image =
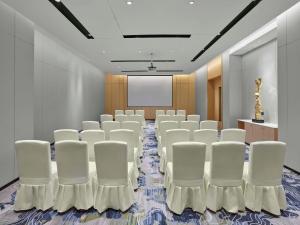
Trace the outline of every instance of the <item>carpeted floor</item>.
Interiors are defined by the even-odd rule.
[[[66,225],[77,224],[100,225],[129,225],[133,224],[148,225],[165,225],[170,224],[174,225],[211,224],[217,225],[234,224],[239,224],[243,225],[250,224],[300,225],[300,176],[293,173],[287,170],[284,171],[283,184],[285,188],[288,204],[287,210],[283,211],[281,217],[275,217],[266,213],[255,213],[248,211],[238,214],[229,214],[223,210],[216,213],[208,211],[203,215],[196,213],[187,208],[182,215],[176,215],[170,212],[165,204],[166,195],[162,185],[163,176],[159,171],[159,158],[157,154],[157,142],[154,133],[154,123],[149,121],[145,130],[144,153],[140,174],[139,183],[140,188],[135,192],[136,202],[127,212],[123,213],[113,210],[109,210],[101,214],[92,209],[88,211],[79,211],[72,209],[63,214],[59,214],[55,211],[51,210],[44,212],[35,210],[31,210],[17,213],[13,211],[13,207],[16,188],[18,184],[16,183],[12,185],[0,192],[0,225],[5,224],[28,224],[32,225],[37,224],[44,224],[51,225],[62,224]]]

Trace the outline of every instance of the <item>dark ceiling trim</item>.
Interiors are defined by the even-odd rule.
[[[124,38],[190,38],[191,36],[191,34],[145,34],[141,35],[123,35]]]
[[[59,2],[54,1],[56,0],[49,0],[50,4],[51,3],[74,25],[87,39],[94,39],[94,38],[90,33],[81,23],[72,13],[61,1]]]
[[[148,72],[148,70],[122,70],[121,72],[127,73],[138,72]]]
[[[193,62],[194,62],[201,56],[211,47],[224,35],[231,29],[241,20],[253,9],[263,0],[254,0],[246,6],[232,21],[221,30],[219,34],[217,34],[202,50],[190,61]]]
[[[155,72],[184,72],[184,70],[158,70]]]
[[[109,62],[115,63],[119,63],[134,62],[175,62],[175,60],[151,60],[153,61],[149,60],[112,60]]]

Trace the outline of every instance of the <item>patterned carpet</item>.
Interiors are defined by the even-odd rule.
[[[165,191],[162,186],[163,178],[159,171],[159,158],[157,154],[157,142],[154,133],[154,123],[149,121],[145,129],[144,152],[141,168],[139,182],[140,188],[135,192],[136,202],[127,212],[123,213],[113,210],[109,210],[101,214],[92,209],[88,211],[79,211],[72,209],[63,214],[59,214],[55,211],[51,210],[44,212],[35,210],[31,210],[17,213],[13,211],[13,207],[17,182],[0,192],[0,224],[13,224],[20,225],[28,224],[32,225],[39,224],[55,225],[58,224],[71,225],[75,224],[98,225],[129,225],[133,224],[146,225],[184,225],[182,224],[193,225],[207,224],[216,225],[237,224],[244,225],[248,224],[279,225],[300,225],[300,176],[293,173],[287,170],[284,171],[283,184],[285,188],[288,204],[287,210],[282,212],[281,217],[275,217],[266,213],[255,213],[248,211],[236,215],[228,213],[224,210],[214,213],[207,210],[204,215],[196,213],[187,208],[182,215],[176,215],[170,212],[165,203],[166,196]]]

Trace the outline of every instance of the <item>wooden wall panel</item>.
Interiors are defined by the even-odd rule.
[[[222,75],[222,58],[223,57],[219,56],[208,63],[208,80],[213,79]]]
[[[107,75],[105,85],[105,113],[110,114],[114,114],[114,110],[119,109],[145,109],[145,119],[155,119],[155,110],[160,109],[165,109],[163,110],[172,109],[185,109],[188,114],[195,114],[195,74],[191,74],[189,75],[173,75],[173,107],[127,107],[127,84],[128,80],[126,75]]]

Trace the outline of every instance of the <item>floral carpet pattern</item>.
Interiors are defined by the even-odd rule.
[[[300,225],[300,176],[288,170],[284,170],[283,183],[286,192],[288,207],[285,211],[282,211],[281,217],[275,217],[267,213],[254,213],[248,210],[242,213],[236,214],[230,214],[223,210],[216,213],[211,212],[207,210],[204,215],[194,212],[190,209],[186,209],[182,215],[176,215],[169,211],[166,205],[166,194],[162,185],[163,181],[163,176],[159,171],[159,157],[157,153],[157,141],[154,134],[154,121],[148,121],[145,129],[144,150],[140,171],[139,184],[139,189],[135,192],[136,202],[128,211],[123,213],[119,211],[108,210],[100,215],[94,208],[87,211],[80,211],[73,209],[61,214],[53,210],[49,210],[45,212],[33,209],[28,211],[20,212],[15,212],[13,209],[14,200],[18,183],[12,185],[0,192],[0,225],[8,224],[23,225],[27,224],[32,225],[39,225],[43,224],[50,225],[56,225],[60,224],[67,225],[79,224],[88,225],[203,225],[201,224],[209,225],[245,225],[249,224],[276,225]]]

